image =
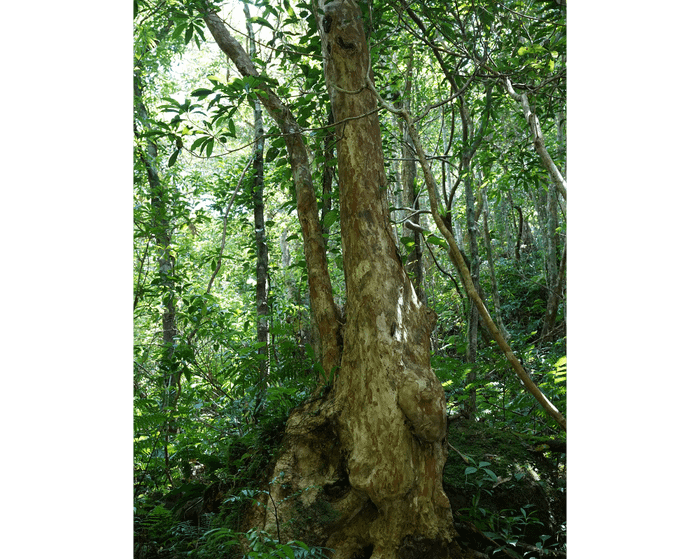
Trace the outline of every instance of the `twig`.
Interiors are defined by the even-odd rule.
[[[450,443],[448,441],[448,446],[457,453],[468,466],[472,465],[466,457],[457,449]]]
[[[219,256],[216,268],[213,272],[206,291],[207,295],[210,291],[215,278],[220,270],[223,253],[225,247],[227,224],[229,212],[247,171],[254,159],[251,157],[242,172],[235,190],[230,200],[224,215],[221,248],[220,246]]]

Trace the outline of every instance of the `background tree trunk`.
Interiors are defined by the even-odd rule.
[[[412,117],[407,111],[401,109],[400,113],[407,123],[409,132],[413,140],[426,182],[430,200],[431,212],[435,222],[450,248],[450,257],[458,271],[463,285],[473,303],[477,305],[480,315],[492,336],[502,350],[519,378],[531,393],[545,409],[549,415],[555,419],[562,429],[566,430],[566,419],[537,387],[513,352],[508,343],[501,334],[485,306],[471,279],[468,267],[451,231],[439,213],[436,191],[436,181],[429,165]],[[391,111],[392,109],[386,102],[380,99],[382,107]],[[367,86],[379,97],[372,84],[367,81]]]
[[[254,417],[258,410],[267,386],[268,364],[268,344],[269,330],[268,317],[269,313],[268,302],[268,249],[265,231],[264,200],[264,135],[262,111],[260,101],[256,98],[253,102],[255,144],[254,142],[252,195],[254,214],[254,225],[256,248],[256,299],[257,321],[257,335],[259,363],[258,368],[258,388],[254,410]],[[248,5],[244,3],[243,7],[246,18],[246,25],[249,37],[249,51],[251,58],[256,58],[256,48],[254,31],[250,19],[250,13]]]
[[[399,128],[401,132],[401,164],[402,202],[403,207],[412,209],[414,213],[420,210],[419,198],[416,196],[415,187],[417,173],[414,149],[403,120],[399,119]],[[423,287],[422,253],[421,236],[420,231],[410,228],[404,223],[402,236],[412,236],[414,244],[412,250],[408,253],[406,261],[406,271],[413,280],[413,285],[420,300],[425,304],[426,299]],[[413,69],[413,56],[411,55],[408,62],[406,73],[406,84],[402,99],[396,103],[398,108],[404,107],[409,111],[411,106],[412,75]],[[406,219],[420,226],[420,214],[412,216],[410,211]]]
[[[539,120],[530,107],[528,98],[526,93],[518,94],[513,89],[510,79],[506,77],[504,81],[507,91],[510,96],[521,104],[524,116],[531,132],[534,146],[545,168],[550,175],[554,184],[565,201],[567,197],[567,187],[566,180],[561,173],[549,154],[544,143],[544,139],[540,125]]]
[[[163,382],[163,389],[161,407],[168,416],[163,429],[163,447],[166,475],[172,485],[169,450],[170,434],[178,432],[173,419],[177,405],[178,388],[180,377],[180,369],[174,364],[174,355],[177,332],[176,325],[176,297],[173,277],[175,265],[175,258],[171,249],[171,225],[168,213],[168,193],[161,181],[157,166],[158,147],[150,138],[146,143],[146,150],[141,152],[141,159],[146,169],[151,198],[152,221],[151,225],[158,252],[158,270],[161,286],[164,292],[162,318],[162,350],[160,365]],[[134,87],[136,110],[140,120],[146,129],[150,129],[147,109],[142,100],[140,78],[137,72],[134,76]]]
[[[493,251],[491,245],[491,237],[489,227],[489,219],[490,213],[489,209],[488,194],[485,189],[482,189],[483,209],[483,233],[492,288],[492,293],[494,308],[494,319],[504,339],[508,341],[510,337],[503,322],[501,310],[501,304],[496,276],[494,257]]]
[[[563,253],[557,269],[552,271],[549,286],[550,288],[540,341],[547,341],[551,336],[555,325],[559,304],[563,297],[565,283],[566,261],[566,246],[564,246]],[[547,194],[549,218],[548,225],[548,237],[552,246],[551,250],[554,254],[555,261],[561,236],[557,231],[558,225],[558,191],[550,187]],[[563,130],[564,120],[563,116],[559,114],[557,120],[558,159],[564,159],[565,151],[564,134]]]

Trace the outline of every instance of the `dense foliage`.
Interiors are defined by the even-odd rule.
[[[248,23],[254,31],[260,79],[242,78],[212,40],[200,15],[211,2],[179,0],[135,0],[134,21],[134,480],[136,557],[222,557],[245,551],[252,557],[315,557],[322,549],[244,530],[247,502],[268,483],[269,470],[291,409],[333,382],[318,364],[318,338],[310,317],[308,286],[290,167],[281,133],[272,120],[264,116],[264,228],[255,219],[256,192],[254,166],[256,85],[271,84],[305,130],[336,301],[342,308],[344,276],[328,97],[325,87],[314,6],[304,1],[264,0],[250,1]],[[532,378],[560,411],[566,413],[566,204],[538,154],[521,105],[507,91],[506,80],[519,94],[526,93],[540,124],[546,149],[563,175],[566,167],[566,10],[558,1],[391,2],[376,0],[363,4],[377,91],[392,104],[411,108],[440,187],[441,210],[464,254],[484,300]],[[439,320],[432,334],[433,368],[445,387],[450,416],[518,434],[540,443],[560,432],[512,372],[500,349],[475,315],[429,214],[423,174],[408,164],[415,161],[401,121],[387,110],[380,115],[389,187],[387,194],[399,250],[408,267],[420,257],[420,289]],[[524,507],[492,523],[476,497],[469,516],[486,534],[518,556],[537,555],[552,534],[530,530],[543,521]],[[268,337],[260,342],[257,232],[262,231],[270,262],[265,269]],[[483,494],[497,477],[487,462],[470,459],[465,483]],[[239,41],[248,44],[243,4],[218,2],[222,19],[229,21]],[[564,454],[551,450],[542,455],[564,472]],[[524,533],[532,540],[528,547],[514,546]],[[419,225],[420,233],[405,225],[409,219]],[[562,539],[552,551],[566,549]]]

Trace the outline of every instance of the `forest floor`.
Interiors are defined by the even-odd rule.
[[[545,439],[518,434],[506,429],[489,428],[485,423],[468,421],[456,416],[450,423],[448,437],[450,452],[444,471],[443,486],[450,501],[461,546],[489,553],[506,543],[516,554],[506,556],[565,556],[566,496],[566,476],[565,445],[559,439],[549,442]]]
[[[459,543],[471,557],[566,557],[566,449],[563,441],[544,439],[516,433],[504,428],[496,428],[457,416],[450,418],[448,436],[450,450],[443,476],[443,486],[451,504]],[[264,486],[264,465],[276,451],[280,439],[274,436],[262,449],[240,440],[230,445],[228,463],[199,464],[194,467],[190,481],[150,503],[135,514],[135,555],[136,559],[196,557],[237,557],[238,542],[252,536],[244,534],[249,499],[244,495],[256,493],[255,485]],[[324,542],[305,542],[319,550]]]

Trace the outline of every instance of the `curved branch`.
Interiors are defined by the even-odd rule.
[[[341,354],[339,313],[334,301],[321,227],[318,215],[317,202],[308,155],[300,126],[288,107],[280,98],[272,88],[265,84],[261,84],[256,87],[255,92],[268,113],[273,118],[283,134],[296,192],[297,212],[302,231],[304,254],[307,266],[311,309],[321,335],[322,347],[322,366],[328,376],[335,367],[339,366]],[[214,11],[207,11],[202,13],[206,25],[221,49],[234,63],[242,76],[261,77],[251,59],[237,40],[232,37],[221,18]]]
[[[549,154],[544,143],[544,139],[537,116],[531,110],[526,93],[517,94],[514,90],[510,79],[506,76],[504,82],[508,93],[512,98],[520,103],[523,109],[523,113],[532,133],[534,146],[546,169],[549,173],[557,189],[564,199],[567,200],[567,192],[566,181]]]

